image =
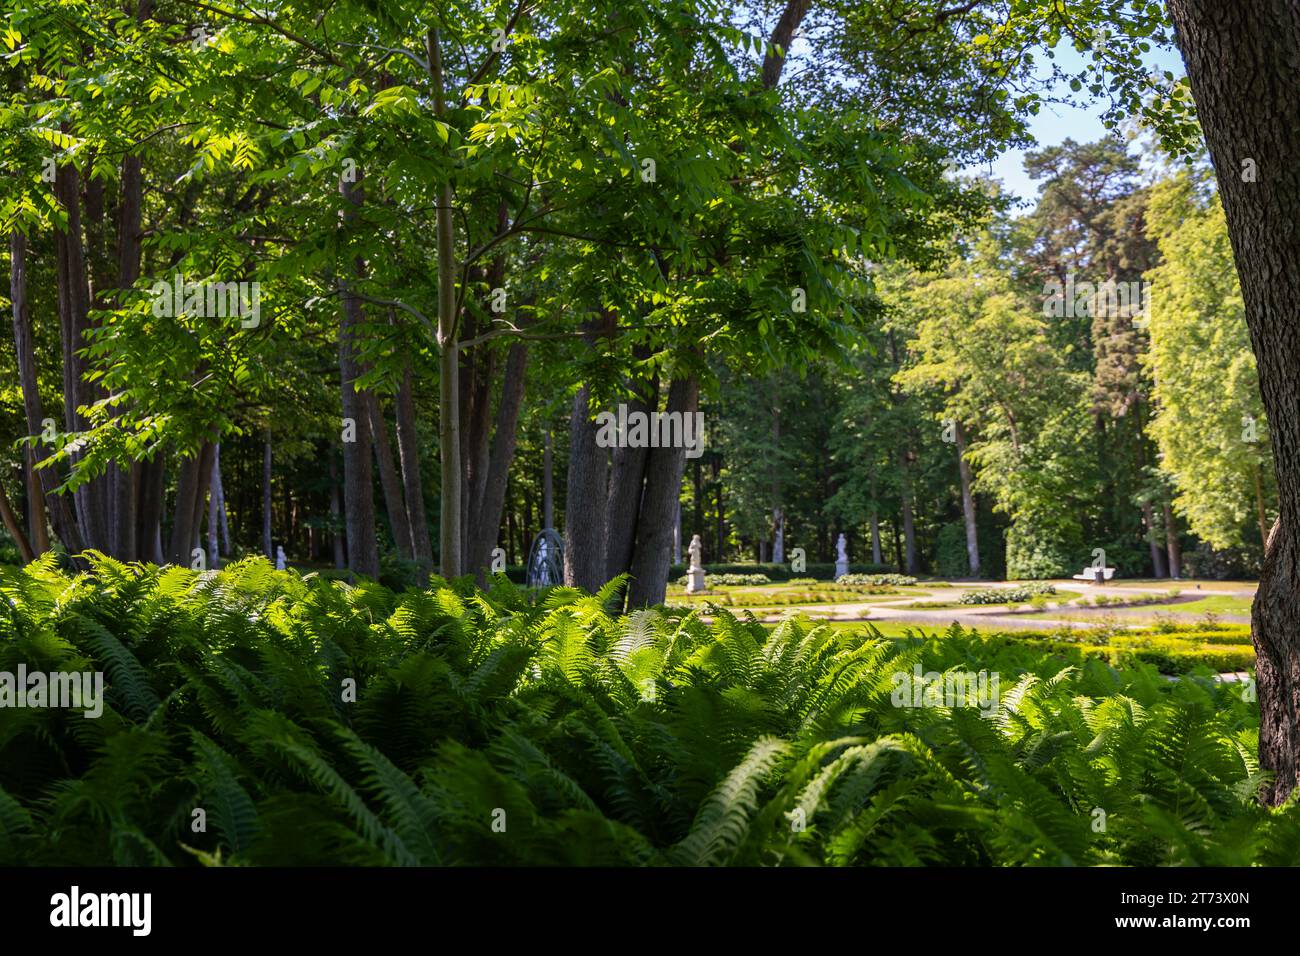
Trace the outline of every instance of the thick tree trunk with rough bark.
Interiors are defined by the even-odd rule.
[[[1280,803],[1300,782],[1300,388],[1297,384],[1300,364],[1300,128],[1300,6],[1290,0],[1169,0],[1168,5],[1206,141],[1215,167],[1240,281],[1271,441],[1279,493],[1279,514],[1268,539],[1261,579],[1252,610],[1252,634],[1257,656],[1258,697],[1261,715],[1259,742],[1261,767],[1274,775],[1263,796],[1268,803]]]
[[[606,581],[630,570],[636,538],[649,450],[645,447],[631,447],[626,445],[614,448],[608,493],[606,543]],[[657,409],[658,382],[649,382],[644,393],[628,402],[629,419],[634,413],[647,414]]]
[[[178,475],[168,559],[171,563],[187,566],[191,565],[193,558],[192,552],[198,543],[202,520],[202,511],[212,467],[213,443],[205,442],[203,446],[183,461]]]
[[[165,503],[165,454],[161,451],[157,451],[154,459],[139,463],[140,480],[138,489],[139,499],[137,510],[137,545],[141,559],[160,565],[165,559],[162,542],[162,515]]]
[[[665,598],[670,563],[674,516],[679,498],[685,461],[686,447],[652,448],[646,467],[646,483],[638,520],[636,547],[631,568],[632,579],[628,600],[629,608],[662,604]],[[674,379],[670,385],[667,404],[668,414],[679,413],[684,418],[697,412],[699,396],[699,378],[693,374]]]
[[[564,584],[594,591],[605,583],[606,558],[605,553],[607,510],[607,450],[597,445],[597,429],[589,403],[589,391],[584,385],[574,396],[571,415],[569,461],[564,529]]]

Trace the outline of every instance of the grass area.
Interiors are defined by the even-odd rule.
[[[1173,675],[1185,673],[1202,666],[1221,672],[1238,672],[1254,666],[1254,653],[1248,626],[1238,625],[1161,623],[1137,628],[1107,624],[1092,628],[1018,629],[981,628],[965,629],[1058,652],[1067,649],[1089,658],[1097,658],[1115,666],[1140,663],[1154,666],[1162,673]],[[876,635],[888,638],[922,637],[927,639],[944,638],[958,624],[922,624],[894,620],[872,621],[824,621],[837,631],[861,634],[865,638]],[[804,617],[810,623],[817,619]]]
[[[1179,614],[1199,616],[1207,613],[1245,615],[1250,615],[1253,602],[1253,598],[1238,597],[1226,595],[1213,595],[1189,602],[1170,606],[1168,611]]]

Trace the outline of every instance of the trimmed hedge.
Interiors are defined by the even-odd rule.
[[[835,577],[835,563],[808,563],[802,571],[794,571],[788,562],[784,564],[762,563],[721,563],[705,565],[706,575],[727,574],[765,574],[772,582],[785,582],[795,578],[811,578],[821,581],[833,581]],[[861,564],[849,564],[849,574],[867,574],[888,573],[897,570],[891,565]],[[674,564],[670,569],[670,580],[685,574],[689,568],[683,564]]]
[[[981,588],[964,592],[959,599],[959,603],[967,605],[996,605],[1028,602],[1033,596],[1046,595],[1053,595],[1057,593],[1054,585],[1035,582],[1009,588]]]

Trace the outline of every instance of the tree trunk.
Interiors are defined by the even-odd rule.
[[[1159,579],[1167,576],[1167,568],[1165,556],[1165,548],[1157,541],[1154,523],[1154,509],[1149,501],[1143,501],[1141,507],[1144,525],[1147,530],[1147,536],[1153,568],[1154,576]]]
[[[528,346],[523,343],[514,343],[508,352],[505,375],[497,411],[489,456],[479,497],[476,522],[471,529],[470,539],[473,543],[471,563],[482,584],[486,584],[485,571],[490,568],[492,552],[497,546],[501,528],[510,465],[514,457],[518,436],[518,421],[523,402],[528,358]]]
[[[1178,539],[1175,517],[1168,502],[1163,505],[1164,513],[1169,574],[1170,578],[1177,579],[1181,577],[1181,554]]]
[[[769,49],[764,58],[761,75],[764,88],[771,89],[776,86],[785,63],[794,34],[807,12],[811,4],[811,0],[788,0],[770,38]]]
[[[45,553],[50,547],[46,526],[45,496],[40,477],[36,474],[35,467],[36,459],[34,450],[30,446],[24,450],[24,473],[28,503],[28,527],[30,531],[33,550],[37,556]]]
[[[451,579],[462,574],[461,558],[463,553],[462,507],[462,466],[460,461],[458,355],[455,300],[456,255],[454,246],[453,197],[452,185],[449,179],[439,186],[436,220],[438,277],[438,322],[437,341],[440,351],[439,441],[441,462],[440,477],[440,571],[444,578]],[[440,119],[446,115],[443,72],[438,31],[431,28],[427,34],[426,49],[432,82],[435,113]]]
[[[966,458],[966,445],[964,432],[960,422],[954,422],[954,430],[958,460],[969,572],[972,577],[980,577],[980,564],[976,520],[976,510],[972,490],[972,477],[970,465]]]
[[[726,538],[726,521],[724,491],[720,476],[721,458],[715,454],[712,459],[711,468],[716,494],[716,537],[715,560],[720,562],[723,558],[724,545]]]
[[[1295,384],[1300,362],[1300,245],[1295,240],[1296,223],[1300,221],[1300,99],[1295,94],[1300,62],[1300,9],[1287,0],[1236,0],[1231,4],[1200,0],[1169,0],[1168,9],[1187,70],[1202,129],[1215,167],[1241,286],[1269,430],[1279,491],[1279,513],[1267,543],[1260,584],[1252,609],[1252,635],[1257,654],[1260,765],[1274,775],[1263,793],[1267,803],[1280,804],[1300,781],[1300,562],[1300,391]],[[1243,177],[1243,164],[1250,159],[1259,176]]]
[[[904,559],[904,572],[914,576],[918,571],[911,482],[909,461],[911,456],[910,450],[903,454],[901,489],[901,512],[903,535]]]
[[[574,396],[570,424],[570,442],[564,537],[564,584],[592,591],[598,590],[605,582],[606,564],[605,546],[608,499],[607,478],[607,451],[596,444],[597,429],[589,407],[589,392],[584,384]]]
[[[362,374],[359,340],[364,319],[361,303],[344,282],[343,311],[339,336],[339,363],[341,379],[341,403],[344,428],[353,440],[343,442],[345,523],[347,528],[349,569],[355,574],[378,578],[379,564],[375,528],[371,439],[365,396],[356,390],[355,383]],[[353,222],[363,198],[358,174],[356,184],[340,178],[340,189],[345,201],[344,222]],[[358,256],[353,262],[353,273],[359,278],[365,266]]]
[[[883,558],[881,548],[881,541],[879,525],[879,520],[877,512],[873,510],[870,516],[872,559],[874,565],[879,566],[883,565]]]
[[[391,531],[397,555],[403,560],[410,561],[414,558],[413,543],[408,512],[392,451],[382,407],[378,396],[373,392],[363,392],[362,399],[368,414],[368,424],[370,429],[375,460],[378,469]]]
[[[206,442],[193,455],[184,459],[179,472],[173,514],[173,521],[168,558],[171,563],[188,566],[192,563],[192,551],[197,543],[200,531],[202,508],[211,471],[212,453],[212,443]]]
[[[91,404],[91,390],[84,380],[89,367],[81,351],[86,345],[85,334],[88,329],[89,291],[81,223],[79,175],[74,167],[69,166],[58,170],[55,191],[67,215],[66,228],[56,233],[57,280],[62,342],[65,428],[69,431],[83,431],[87,424],[78,411],[78,407]],[[102,478],[97,478],[81,484],[73,493],[74,507],[84,547],[107,551],[107,503],[104,499]],[[74,465],[82,456],[74,452],[72,458]]]
[[[157,450],[154,458],[140,463],[139,499],[137,509],[137,545],[140,559],[161,565],[165,560],[162,543],[161,530],[165,491],[165,452]]]
[[[650,450],[646,447],[630,447],[625,443],[613,449],[607,512],[605,580],[609,580],[630,570],[637,536],[639,513],[641,509],[647,463]],[[657,380],[646,384],[643,392],[627,403],[629,421],[635,413],[648,414],[657,408]]]
[[[13,308],[13,322],[19,379],[28,433],[32,436],[40,436],[44,429],[44,411],[39,392],[35,350],[27,293],[26,266],[27,239],[22,233],[15,231],[10,236],[11,269],[10,296]],[[61,481],[54,467],[34,467],[43,491],[45,503],[55,534],[71,554],[79,553],[85,546],[68,497],[55,491]],[[48,446],[39,439],[32,449],[35,465],[39,466],[50,454]]]
[[[340,530],[342,522],[338,478],[338,470],[334,455],[331,450],[329,467],[330,493],[329,505],[332,531],[331,535],[334,566],[338,571],[346,568],[346,557],[344,549],[344,537]]]
[[[6,529],[17,545],[24,564],[31,562],[35,557],[31,544],[21,525],[17,515],[12,506],[9,497],[0,485],[0,518]]]
[[[273,482],[272,455],[273,449],[269,428],[265,435],[263,443],[262,474],[262,503],[261,526],[262,551],[268,559],[273,561],[275,557],[273,550]]]
[[[779,459],[780,439],[780,409],[775,404],[772,409],[772,459],[770,467],[772,502],[772,527],[773,531],[772,562],[776,564],[784,564],[784,514],[782,506],[782,494],[781,467]],[[777,390],[773,384],[773,391]]]
[[[130,290],[140,275],[141,253],[143,175],[139,156],[127,155],[122,159],[120,197],[116,226],[117,244],[116,255],[118,289]],[[137,462],[116,463],[110,470],[112,497],[112,524],[110,528],[111,550],[114,555],[124,560],[133,560],[141,555],[137,509],[142,470]]]
[[[217,569],[220,565],[220,556],[219,539],[221,500],[220,453],[220,443],[215,443],[213,449],[209,482],[207,534],[207,550],[208,568]]]
[[[553,437],[549,424],[545,433],[543,460],[542,501],[542,527],[555,529],[554,503]]]
[[[1261,542],[1267,542],[1269,530],[1267,519],[1263,488],[1262,467],[1257,465],[1254,471],[1254,482],[1256,515],[1261,536]]]
[[[395,404],[395,423],[402,478],[415,560],[426,573],[433,566],[433,553],[429,534],[419,453],[411,369],[408,364],[404,369]]]
[[[663,604],[670,567],[673,519],[679,500],[685,461],[686,447],[660,447],[652,449],[646,467],[646,483],[638,520],[636,545],[631,568],[632,579],[628,603],[629,607],[642,607]],[[699,379],[693,374],[683,378],[674,378],[669,388],[667,410],[669,414],[694,415],[698,407]]]

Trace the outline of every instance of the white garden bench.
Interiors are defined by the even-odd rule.
[[[1108,567],[1099,567],[1087,566],[1082,569],[1081,573],[1071,576],[1075,580],[1089,581],[1094,584],[1100,584],[1111,579],[1116,569]]]

